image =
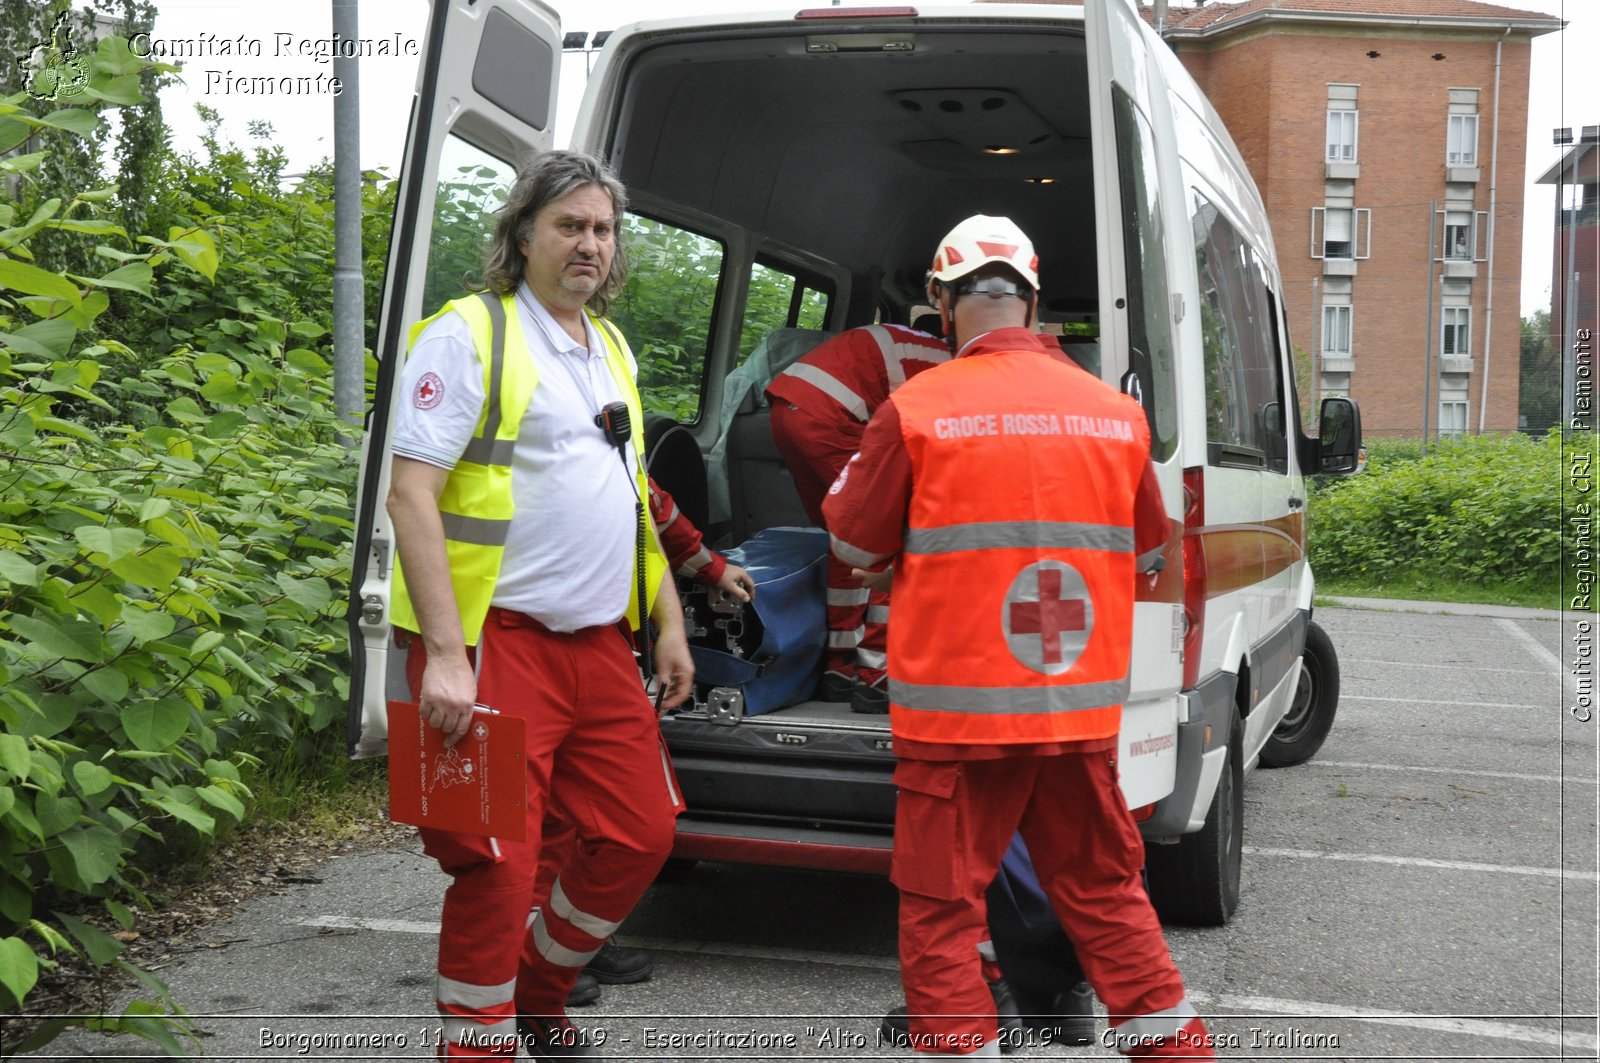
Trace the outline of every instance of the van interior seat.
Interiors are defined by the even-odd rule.
[[[679,510],[697,529],[708,528],[709,518],[705,462],[695,438],[687,427],[663,415],[647,412],[645,428],[646,467],[651,478],[673,498]]]
[[[715,526],[726,520],[728,533],[725,545],[738,545],[765,528],[780,526],[810,526],[787,465],[772,438],[766,387],[778,374],[835,333],[818,330],[783,328],[768,333],[742,364],[735,368],[724,381],[721,430],[707,458],[707,477],[711,522]]]

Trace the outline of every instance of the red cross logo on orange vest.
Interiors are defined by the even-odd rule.
[[[1094,624],[1094,608],[1085,580],[1073,566],[1061,561],[1046,560],[1024,567],[1013,580],[1002,604],[1002,623],[1008,647],[1017,660],[1032,670],[1049,675],[1059,675],[1071,668],[1086,647]]]

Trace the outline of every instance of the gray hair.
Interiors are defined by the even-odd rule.
[[[502,296],[513,293],[522,281],[527,261],[519,245],[532,236],[537,215],[546,206],[577,189],[594,184],[610,195],[617,221],[610,272],[586,303],[595,314],[603,316],[623,287],[627,276],[627,260],[621,238],[621,221],[627,207],[627,193],[621,182],[599,158],[586,153],[555,149],[536,156],[521,168],[502,209],[484,265],[485,287]]]

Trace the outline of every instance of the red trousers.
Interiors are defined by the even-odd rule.
[[[555,634],[529,618],[493,608],[476,651],[479,703],[526,720],[528,840],[521,842],[423,829],[424,850],[452,877],[442,910],[438,967],[438,1005],[445,1027],[444,1059],[515,1058],[515,1016],[559,1016],[578,973],[630,911],[669,854],[682,802],[653,708],[645,695],[629,643],[615,625]],[[577,841],[538,912],[533,913],[535,880],[547,810],[574,829]],[[426,655],[420,638],[413,638],[406,669],[413,693],[419,692]]]
[[[894,778],[899,790],[891,877],[900,891],[900,956],[913,1044],[919,1058],[993,1053],[996,1025],[993,1001],[980,970],[976,945],[988,936],[984,895],[1014,832],[1020,829],[1045,892],[1077,952],[1086,976],[1109,1011],[1116,1046],[1126,1055],[1214,1059],[1204,1025],[1185,998],[1183,985],[1140,879],[1144,845],[1118,785],[1113,753],[1095,752],[963,761],[899,761]]]
[[[859,448],[865,426],[843,411],[834,419],[822,418],[780,399],[773,402],[771,424],[774,441],[792,473],[801,503],[815,526],[825,527],[821,503],[841,470]],[[867,589],[851,573],[852,566],[829,554],[826,574],[828,647],[823,668],[873,685],[884,680],[889,602],[888,592]]]

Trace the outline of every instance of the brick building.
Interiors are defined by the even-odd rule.
[[[1593,427],[1595,336],[1600,333],[1600,230],[1600,127],[1584,126],[1578,143],[1537,179],[1537,183],[1557,186],[1552,273],[1551,325],[1557,346],[1564,351],[1565,377],[1563,383],[1562,420],[1572,427]]]
[[[1247,0],[1168,10],[1165,37],[1223,117],[1263,195],[1276,237],[1291,339],[1312,358],[1314,396],[1348,395],[1359,401],[1368,435],[1421,435],[1426,421],[1429,432],[1510,431],[1517,428],[1520,278],[1530,41],[1563,25],[1553,16],[1468,0]]]

